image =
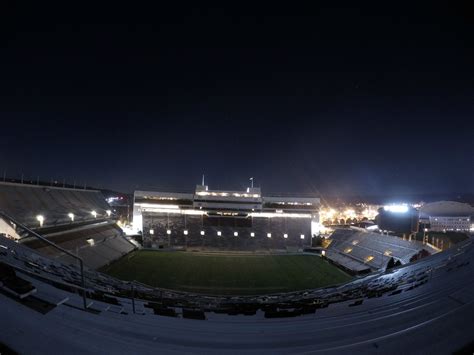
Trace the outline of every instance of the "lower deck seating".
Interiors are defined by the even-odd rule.
[[[428,246],[426,246],[416,241],[407,241],[397,237],[378,234],[355,228],[338,229],[329,237],[330,243],[326,257],[344,268],[357,274],[362,270],[371,270],[384,269],[391,258],[398,260],[404,264],[409,262],[412,256],[425,249],[431,254],[434,251]]]
[[[53,236],[46,237],[62,248],[77,255],[82,258],[86,266],[93,268],[99,268],[127,254],[136,248],[134,245],[124,238],[120,229],[115,224],[107,223],[99,223],[101,224],[83,227],[73,230],[67,230],[60,234],[55,233]],[[52,258],[56,258],[62,262],[75,264],[77,261],[73,258],[57,249],[37,239],[29,240],[24,244],[33,247],[42,254]]]

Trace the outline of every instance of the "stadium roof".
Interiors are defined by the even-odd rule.
[[[462,216],[470,216],[474,215],[474,208],[470,205],[466,203],[462,203],[453,201],[439,201],[437,202],[427,203],[420,208],[420,218],[426,218],[435,216],[440,217],[447,217],[451,216],[455,217]]]

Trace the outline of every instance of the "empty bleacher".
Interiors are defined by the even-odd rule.
[[[408,263],[411,257],[424,249],[431,253],[436,252],[432,248],[416,241],[409,241],[393,236],[384,235],[370,232],[357,228],[350,228],[346,229],[336,229],[330,237],[330,244],[325,253],[327,258],[345,269],[354,273],[361,273],[379,269],[384,269],[391,258],[398,260],[403,264]]]
[[[122,231],[111,217],[110,207],[106,202],[100,191],[29,185],[10,183],[0,183],[0,212],[15,219],[18,223],[32,229],[60,247],[83,258],[86,265],[92,268],[98,268],[111,262],[135,249],[134,245],[124,238]],[[11,228],[16,232],[15,237],[21,243],[36,250],[46,256],[60,260],[66,263],[76,263],[76,260],[39,239],[24,232],[14,224],[3,223],[0,232],[11,235]],[[38,216],[43,216],[41,225]]]
[[[64,224],[68,224],[72,223],[69,213],[74,214],[74,221],[76,222],[92,220],[96,218],[91,214],[92,210],[96,212],[98,217],[106,217],[106,211],[110,209],[100,191],[41,186],[12,183],[0,182],[0,210],[12,216],[30,228],[40,228],[37,216],[41,214],[44,218],[43,228]]]
[[[287,218],[230,218],[228,222],[223,218],[217,218],[211,224],[205,216],[195,216],[177,215],[161,216],[151,213],[143,213],[143,224],[144,246],[150,248],[168,247],[213,250],[272,251],[297,250],[301,251],[311,246],[311,233],[310,226],[297,219]]]
[[[45,235],[49,240],[62,248],[75,254],[82,258],[87,266],[91,268],[99,268],[127,254],[136,248],[134,245],[125,239],[121,230],[114,222],[102,222],[95,224],[89,225],[57,233],[51,236]],[[24,238],[21,242],[26,245],[37,250],[39,252],[52,258],[57,258],[63,262],[68,263],[75,263],[74,259],[42,241],[34,238]]]

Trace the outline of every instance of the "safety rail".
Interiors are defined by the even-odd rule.
[[[19,227],[31,235],[37,238],[56,249],[79,261],[80,266],[81,280],[82,294],[83,302],[83,306],[86,311],[87,307],[87,298],[86,293],[84,271],[83,260],[78,256],[66,250],[52,242],[46,238],[42,236],[28,227],[3,211],[0,211],[0,217],[6,219],[15,225],[15,227]]]

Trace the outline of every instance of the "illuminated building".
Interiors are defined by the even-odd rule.
[[[439,202],[427,203],[420,208],[420,222],[429,227],[428,230],[435,231],[469,231],[471,228],[471,223],[472,215],[474,215],[474,208],[468,204],[452,201],[437,201]]]
[[[211,190],[205,185],[197,185],[194,193],[178,193],[143,191],[134,191],[134,228],[138,231],[142,231],[145,246],[153,248],[164,247],[190,247],[248,249],[262,248],[269,249],[284,249],[288,247],[303,248],[311,246],[311,236],[318,235],[321,228],[319,221],[319,198],[311,197],[262,196],[261,189],[256,187],[249,187],[245,191]]]

